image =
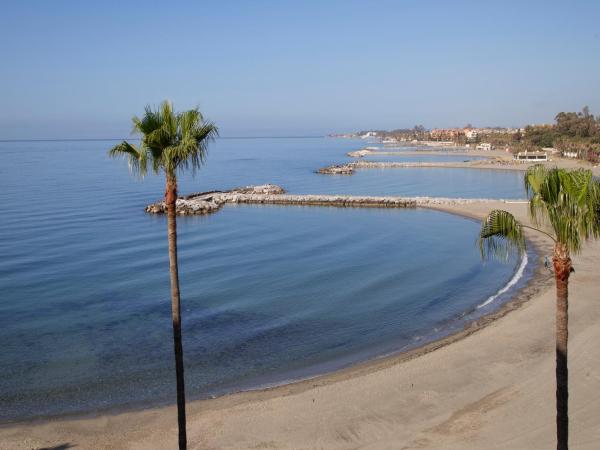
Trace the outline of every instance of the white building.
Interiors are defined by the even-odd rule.
[[[491,151],[493,148],[491,144],[489,143],[484,143],[477,145],[476,150],[487,151]]]
[[[376,137],[377,135],[378,134],[374,131],[370,131],[360,136],[360,137],[364,139],[372,137]]]
[[[563,157],[570,158],[578,158],[579,156],[578,152],[573,150],[574,151],[564,151],[562,154]]]
[[[524,152],[520,152],[516,154],[514,158],[515,160],[528,162],[529,161],[548,161],[548,157],[546,152],[536,151],[532,151],[530,152],[526,151]]]
[[[467,139],[473,140],[477,138],[478,136],[478,131],[475,129],[466,129],[465,131],[465,135]]]

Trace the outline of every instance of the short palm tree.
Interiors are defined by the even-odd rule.
[[[557,450],[568,450],[568,374],[567,355],[568,333],[568,279],[573,270],[570,254],[580,251],[585,240],[600,237],[600,186],[590,170],[569,170],[554,168],[548,169],[541,165],[534,165],[525,174],[525,185],[529,200],[529,212],[533,223],[537,228],[524,225],[508,212],[500,210],[494,210],[483,220],[479,240],[482,257],[493,256],[504,258],[515,251],[522,253],[525,249],[524,229],[529,228],[540,232],[551,238],[554,243],[553,266],[556,283],[556,399]]]
[[[133,117],[133,134],[141,134],[141,141],[138,146],[124,141],[112,148],[109,152],[110,157],[125,157],[128,161],[131,170],[142,177],[150,170],[157,174],[163,172],[166,178],[165,203],[167,214],[172,312],[172,318],[176,372],[179,439],[179,449],[187,448],[186,428],[184,374],[181,324],[179,280],[178,275],[176,212],[177,186],[177,174],[189,168],[194,173],[204,162],[209,142],[217,136],[218,130],[213,123],[205,121],[199,110],[194,109],[179,113],[175,113],[170,102],[165,101],[156,110],[147,105],[143,118]]]

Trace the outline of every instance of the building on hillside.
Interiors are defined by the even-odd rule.
[[[465,137],[469,140],[473,140],[477,139],[478,135],[479,135],[478,130],[474,129],[465,129],[464,131]]]
[[[373,137],[377,137],[377,132],[373,131],[369,131],[359,136],[362,138],[365,139]]]
[[[464,135],[464,130],[457,128],[452,128],[450,129],[435,129],[431,130],[430,134],[431,140],[454,140]]]

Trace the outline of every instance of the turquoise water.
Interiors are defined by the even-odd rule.
[[[305,377],[380,355],[413,347],[463,326],[465,322],[500,305],[511,293],[504,294],[484,308],[476,309],[511,279],[519,262],[482,264],[474,244],[479,224],[462,218],[428,210],[391,210],[260,206],[228,206],[212,216],[178,219],[186,381],[191,399]],[[0,142],[3,216],[0,237],[0,343],[0,421],[171,401],[174,397],[168,266],[165,217],[145,215],[142,207],[161,196],[164,180],[154,176],[138,182],[130,177],[125,162],[107,159],[106,150],[115,142],[103,141],[63,142]],[[361,147],[358,142],[324,139],[222,139],[214,144],[206,166],[194,179],[185,176],[180,182],[181,193],[272,182],[296,193],[328,193],[468,196],[521,198],[521,176],[512,172],[442,169],[365,170],[347,178],[314,174],[315,169],[345,159],[344,152]]]

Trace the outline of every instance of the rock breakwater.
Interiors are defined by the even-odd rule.
[[[334,165],[323,168],[318,170],[317,173],[322,174],[346,175],[351,175],[353,172],[353,168],[349,163],[344,165]]]
[[[285,190],[279,186],[271,184],[264,184],[266,185],[248,186],[234,189],[230,191],[213,191],[201,193],[195,193],[176,199],[176,211],[178,215],[200,215],[209,214],[215,212],[221,208],[223,204],[227,202],[230,196],[255,194],[260,195],[279,195],[285,193]],[[156,214],[162,214],[166,212],[166,207],[164,201],[148,205],[145,209],[146,212]]]
[[[377,168],[405,168],[428,167],[438,167],[459,168],[470,167],[474,165],[470,162],[455,163],[451,162],[382,162],[360,161],[356,161],[342,165],[332,165],[318,170],[318,173],[323,174],[337,174],[352,175],[356,169]]]
[[[404,208],[429,207],[444,205],[466,204],[476,202],[492,202],[498,200],[482,199],[469,199],[422,197],[376,196],[363,196],[302,194],[286,194],[284,189],[278,186],[269,184],[270,185],[249,186],[228,191],[216,191],[192,194],[178,199],[176,205],[177,215],[205,215],[218,211],[225,203],[238,204],[262,204],[285,205],[314,206],[347,207]],[[161,214],[165,212],[164,202],[157,202],[146,207],[146,212],[154,214]]]

